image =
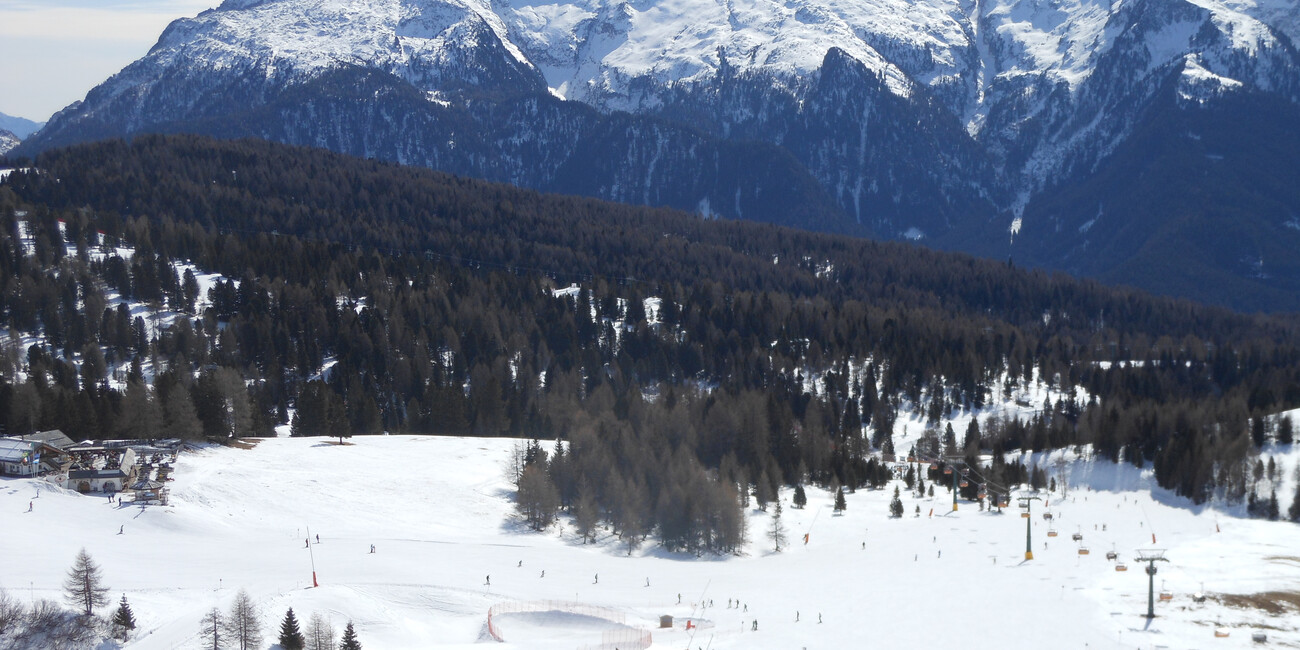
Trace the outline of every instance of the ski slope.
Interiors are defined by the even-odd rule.
[[[947,490],[936,485],[934,498],[914,499],[903,488],[904,519],[887,518],[892,489],[847,494],[848,511],[833,516],[830,493],[809,487],[807,509],[794,509],[783,492],[789,547],[773,554],[768,513],[750,511],[747,552],[730,558],[671,554],[650,543],[630,555],[610,536],[584,547],[566,524],[537,535],[515,522],[504,467],[514,440],[399,436],[353,437],[345,447],[317,437],[265,439],[251,449],[211,447],[180,456],[169,507],[111,506],[104,497],[55,490],[31,480],[0,479],[0,512],[4,512],[0,585],[20,599],[61,598],[61,581],[83,545],[102,567],[113,600],[126,593],[140,625],[129,648],[200,648],[199,619],[213,605],[226,610],[238,589],[246,588],[260,609],[268,646],[288,606],[305,622],[315,612],[329,617],[338,631],[351,619],[365,648],[573,648],[600,643],[601,631],[620,626],[597,616],[547,611],[496,616],[495,626],[506,642],[496,643],[487,634],[487,611],[495,605],[555,600],[613,609],[626,618],[623,627],[650,629],[655,648],[821,648],[934,646],[972,648],[1251,648],[1250,631],[1266,626],[1271,645],[1300,646],[1300,614],[1293,610],[1276,616],[1217,603],[1217,595],[1300,590],[1300,529],[1295,524],[1242,519],[1150,489],[1148,475],[1130,466],[1075,461],[1068,496],[1044,494],[1028,521],[1013,509],[994,515],[964,501],[954,513]],[[1156,579],[1174,598],[1157,604],[1157,619],[1145,619],[1147,577],[1132,559],[1135,549],[1150,547],[1153,532],[1168,558]],[[1275,448],[1285,478],[1278,498],[1290,505],[1296,454]],[[1114,548],[1130,570],[1118,574],[1104,554]],[[1034,560],[1024,561],[1026,521],[1032,525]],[[1046,503],[1060,536],[1047,538],[1048,523],[1039,514]],[[1069,535],[1078,531],[1091,554],[1081,557]],[[656,628],[663,613],[677,617],[673,629]],[[1191,600],[1202,585],[1210,599],[1199,605]],[[1230,631],[1228,638],[1214,638],[1216,625]],[[308,531],[321,542],[304,547]],[[312,589],[313,561],[320,586]]]

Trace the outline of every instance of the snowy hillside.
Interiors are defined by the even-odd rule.
[[[16,135],[9,131],[0,129],[0,155],[3,155],[14,148],[20,143],[20,139]]]
[[[1294,48],[1296,0],[931,0],[655,1],[569,0],[235,0],[170,25],[150,52],[56,115],[15,151],[26,156],[54,147],[139,133],[188,131],[224,138],[256,137],[415,165],[537,189],[841,233],[902,239],[1096,277],[1111,274],[1147,289],[1255,309],[1290,309],[1299,275],[1287,252],[1295,233],[1278,226],[1300,207],[1268,174],[1233,172],[1262,158],[1265,169],[1293,169],[1296,147],[1272,138],[1244,149],[1247,160],[1220,166],[1185,154],[1185,135],[1239,141],[1258,131],[1276,135],[1300,113],[1300,56]],[[1224,186],[1222,204],[1198,202],[1197,215],[1227,224],[1201,226],[1168,200],[1144,205],[1145,192],[1115,187],[1134,176],[1127,158],[1180,186],[1202,176]],[[1145,245],[1159,233],[1198,241],[1228,229],[1221,256],[1163,253]],[[1267,278],[1239,260],[1270,258]],[[1247,202],[1263,206],[1231,219],[1224,216]],[[1059,207],[1051,203],[1065,189],[1079,193]],[[1023,228],[1013,241],[1007,229],[1018,218]],[[1209,133],[1190,123],[1201,117],[1215,128]],[[1198,162],[1197,169],[1163,169]]]
[[[107,287],[103,294],[105,309],[124,310],[131,321],[139,321],[148,336],[156,336],[190,315],[142,301],[125,299],[118,289]],[[169,265],[176,278],[192,277],[194,281],[194,313],[200,314],[211,305],[210,292],[214,285],[223,281],[238,283],[215,273],[207,272],[188,262],[174,262]],[[111,241],[102,233],[95,233],[85,253],[86,259],[94,263],[118,262],[129,264],[135,256],[135,248],[118,241]],[[44,347],[49,346],[49,337],[39,332],[14,332],[10,326],[0,327],[0,338],[21,349],[27,349],[34,345]],[[117,390],[124,390],[131,363],[129,359],[119,359],[108,366],[107,386]],[[35,258],[37,245],[27,222],[18,222],[18,240],[26,257]],[[80,256],[77,244],[65,240],[63,254],[70,259]],[[152,362],[141,364],[145,379],[152,383],[157,370]],[[85,362],[84,354],[73,354],[66,360],[79,365]],[[60,233],[66,237],[67,223],[59,222]],[[0,169],[0,181],[14,170]],[[20,371],[16,375],[21,379],[26,379],[26,374]],[[56,356],[62,356],[54,345]],[[59,273],[67,273],[66,269],[60,269]]]
[[[771,513],[750,511],[747,552],[732,558],[672,555],[650,544],[628,557],[614,539],[584,547],[565,524],[535,535],[514,520],[510,486],[502,474],[513,440],[392,436],[352,438],[345,447],[320,439],[270,439],[249,450],[213,447],[180,456],[169,507],[112,505],[102,496],[67,493],[24,480],[0,481],[0,509],[8,513],[0,554],[7,558],[2,587],[17,598],[60,598],[63,573],[83,545],[102,566],[112,594],[126,593],[141,624],[131,648],[200,648],[199,619],[212,606],[227,607],[240,587],[254,596],[269,640],[288,606],[304,621],[314,612],[329,617],[338,630],[351,619],[365,648],[470,647],[488,640],[487,611],[497,605],[493,626],[508,648],[569,648],[599,644],[602,631],[617,627],[605,611],[509,613],[535,601],[552,600],[605,608],[623,616],[622,628],[646,628],[656,648],[845,648],[866,642],[883,647],[911,647],[918,643],[979,648],[1039,648],[1049,638],[1067,647],[1251,647],[1250,631],[1265,628],[1272,643],[1300,643],[1295,609],[1284,605],[1283,616],[1229,605],[1255,593],[1300,593],[1295,524],[1244,520],[1150,490],[1145,474],[1127,466],[1081,461],[1069,467],[1069,495],[1044,494],[1032,516],[1034,560],[1025,562],[1025,521],[1014,511],[991,514],[968,502],[952,513],[946,490],[918,500],[903,492],[907,517],[887,518],[891,489],[850,494],[844,516],[832,515],[830,494],[810,488],[807,509],[794,509],[784,493],[788,547],[776,555],[767,536]],[[1158,618],[1146,621],[1146,578],[1132,554],[1150,546],[1152,534],[1171,562],[1160,565],[1155,585],[1173,596],[1156,604]],[[1113,548],[1130,570],[1118,573],[1104,555]],[[1298,456],[1289,452],[1280,464],[1290,477]],[[676,616],[673,629],[657,628],[663,614]],[[313,562],[321,586],[311,589]],[[1038,515],[1045,508],[1056,517],[1049,523]],[[1216,625],[1231,637],[1214,639]],[[1205,603],[1191,600],[1204,587]]]

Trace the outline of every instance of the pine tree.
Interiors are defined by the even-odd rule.
[[[801,509],[805,507],[807,503],[807,499],[805,491],[801,483],[795,486],[795,488],[792,501],[794,506]]]
[[[27,607],[22,601],[9,595],[7,591],[0,587],[0,638],[6,638],[5,635],[17,630],[23,625],[27,615]]]
[[[1296,493],[1288,510],[1288,517],[1291,521],[1300,523],[1300,482],[1297,482]]]
[[[1256,448],[1262,447],[1266,441],[1266,430],[1265,423],[1262,417],[1256,416],[1251,419],[1251,439]]]
[[[900,492],[898,487],[896,485],[890,505],[890,512],[892,517],[901,518],[904,511],[904,507],[900,497]]]
[[[261,642],[261,628],[256,608],[250,596],[244,589],[240,589],[225,620],[225,624],[227,636],[235,642],[240,650],[250,650],[258,646]]]
[[[973,452],[978,450],[981,436],[977,418],[972,418],[968,425],[964,436],[963,447],[968,453]]]
[[[186,268],[181,285],[181,297],[179,310],[189,314],[193,314],[195,309],[195,305],[200,289],[196,277],[191,269]]]
[[[1294,430],[1292,418],[1288,415],[1280,418],[1277,424],[1276,433],[1278,444],[1292,444],[1294,441]]]
[[[202,422],[198,419],[189,389],[181,385],[175,385],[168,393],[163,405],[164,419],[164,426],[168,434],[186,440],[197,440],[203,438]]]
[[[1047,485],[1046,472],[1035,463],[1032,468],[1030,474],[1030,481],[1031,487],[1035,490],[1039,490],[1043,488]]]
[[[1271,521],[1276,521],[1280,516],[1278,499],[1276,494],[1276,490],[1272,490],[1269,498],[1265,507],[1265,516]]]
[[[755,489],[754,494],[756,503],[760,511],[766,511],[768,504],[772,499],[772,494],[770,484],[770,479],[766,471],[761,472],[758,480],[755,484]]]
[[[291,606],[287,612],[280,629],[279,638],[279,643],[283,650],[302,650],[305,646],[305,638],[300,630],[298,621]]]
[[[833,509],[835,513],[839,513],[844,511],[847,509],[847,505],[844,494],[843,489],[839,488],[836,493]]]
[[[84,615],[91,616],[95,607],[107,605],[109,601],[107,595],[109,589],[103,583],[99,568],[83,547],[79,552],[74,562],[74,566],[70,569],[64,583],[65,595],[69,603],[83,611]]]
[[[779,553],[782,549],[782,545],[786,542],[786,531],[783,521],[783,511],[780,499],[775,499],[775,507],[772,514],[771,521],[771,528],[769,532],[769,536],[772,540],[774,544],[774,551]]]
[[[205,647],[210,639],[210,650],[220,650],[222,643],[225,639],[225,621],[219,609],[214,607],[207,612],[201,621],[201,636],[204,640]]]
[[[578,489],[578,497],[572,508],[576,532],[581,535],[585,544],[592,538],[599,522],[599,509],[593,495],[584,480]]]
[[[357,638],[354,630],[353,623],[349,621],[342,636],[339,646],[339,650],[361,650],[361,646]]]
[[[123,594],[118,608],[112,620],[112,624],[115,638],[125,641],[128,638],[129,632],[135,629],[136,623],[131,609],[124,594]]]
[[[117,424],[117,433],[125,438],[148,439],[157,438],[163,430],[164,422],[162,410],[143,379],[129,381],[124,395],[121,415]]]
[[[640,545],[643,539],[644,529],[644,525],[640,514],[634,510],[624,516],[619,536],[625,547],[626,553],[629,557]]]
[[[533,530],[540,531],[548,527],[554,520],[560,504],[559,493],[540,461],[526,465],[520,478],[516,499],[516,507]]]
[[[313,613],[307,626],[305,650],[336,650],[335,645],[336,640],[334,629],[328,619],[317,613]]]

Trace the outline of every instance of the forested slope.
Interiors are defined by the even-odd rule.
[[[1160,482],[1198,500],[1244,498],[1255,448],[1271,433],[1263,414],[1300,405],[1300,326],[1284,317],[1251,316],[956,255],[910,247],[534,192],[313,150],[253,141],[224,142],[180,135],[107,142],[48,152],[0,184],[0,315],[10,335],[0,365],[0,414],[11,432],[59,427],[74,437],[263,435],[294,415],[295,433],[341,435],[395,432],[518,436],[572,442],[560,463],[552,461],[538,488],[569,508],[587,501],[633,540],[653,529],[678,548],[727,550],[738,542],[736,502],[753,487],[760,499],[779,483],[866,485],[884,480],[877,452],[892,452],[891,430],[900,409],[927,415],[930,451],[963,454],[1091,443],[1105,457],[1155,465]],[[944,440],[944,415],[1003,401],[1015,386],[1044,380],[1063,396],[1028,420],[1002,421]],[[109,294],[180,316],[162,331],[110,304]],[[226,277],[201,298],[177,261]],[[1028,468],[998,463],[989,472],[1001,483],[1028,479]],[[39,343],[20,350],[14,333],[40,334]]]

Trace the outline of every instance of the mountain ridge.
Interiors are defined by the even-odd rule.
[[[627,2],[434,2],[430,0],[269,0],[234,2],[170,25],[151,52],[51,119],[51,126],[17,151],[24,154],[88,139],[181,129],[221,136],[214,123],[242,121],[238,133],[317,146],[554,191],[856,234],[920,241],[942,248],[982,251],[1010,248],[1009,255],[1050,268],[1075,268],[1043,251],[1083,247],[1084,238],[1072,233],[1032,251],[1015,245],[1012,230],[1040,218],[1030,206],[1052,192],[1093,186],[1150,111],[1176,84],[1180,111],[1218,102],[1228,94],[1263,93],[1294,105],[1300,96],[1300,57],[1291,43],[1284,2],[1251,6],[1206,0],[1132,0],[1111,4],[1058,0],[1047,2],[877,2],[866,5],[829,0],[713,4],[690,0]],[[1199,298],[1194,269],[1170,268],[1163,277],[1130,279],[1139,286],[1175,286],[1174,293]],[[792,177],[789,190],[772,175],[709,172],[736,169],[757,150],[757,165]],[[1270,299],[1226,302],[1240,309],[1295,309],[1294,303]],[[350,88],[341,80],[354,68],[367,70],[373,83]],[[593,132],[605,154],[580,154],[579,137]],[[747,154],[732,157],[719,153],[740,144]],[[682,173],[664,172],[665,164],[682,165]],[[313,113],[326,105],[327,121]]]
[[[36,122],[25,118],[12,116],[0,112],[0,130],[7,131],[19,140],[24,139],[44,126],[45,122]]]

